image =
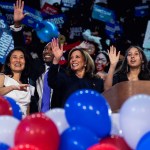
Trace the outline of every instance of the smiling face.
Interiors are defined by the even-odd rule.
[[[70,57],[70,66],[72,70],[76,72],[80,71],[84,71],[85,69],[85,63],[86,65],[84,57],[80,51],[78,50],[77,50],[73,52],[72,53]]]
[[[105,55],[103,53],[99,53],[101,54],[98,54],[95,60],[96,70],[99,71],[103,71],[106,66],[107,64],[108,66],[108,62]]]
[[[43,53],[43,59],[45,63],[53,62],[52,61],[54,56],[52,52],[51,45],[49,42],[44,48]]]
[[[137,48],[132,47],[128,52],[127,59],[128,65],[131,67],[129,68],[134,68],[141,67],[142,63],[142,55]]]
[[[26,46],[27,45],[31,44],[32,40],[32,32],[30,31],[24,31],[23,33],[25,41]]]
[[[14,73],[17,72],[22,72],[24,70],[25,66],[25,58],[23,52],[19,51],[20,50],[15,50],[10,57],[10,61],[9,66],[13,73],[14,71]]]

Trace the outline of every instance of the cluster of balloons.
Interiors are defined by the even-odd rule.
[[[21,120],[22,118],[22,112],[20,107],[15,100],[9,97],[3,96],[5,97],[1,96],[0,97],[0,117],[2,115],[6,115],[13,116],[18,119]]]
[[[149,118],[150,110],[150,97],[149,95],[141,94],[137,94],[139,95],[135,95],[127,99],[123,105],[120,110],[120,125],[122,132],[123,136],[125,140],[132,149],[143,150],[144,150],[144,146],[150,137],[150,134],[148,133],[150,130],[150,116]],[[149,145],[148,147],[150,147],[150,142]],[[146,134],[148,135],[145,135]]]
[[[122,106],[119,113],[112,113],[109,105],[104,97],[97,92],[93,90],[84,89],[77,91],[70,96],[67,101],[64,108],[57,108],[50,110],[45,113],[37,113],[29,115],[22,119],[21,111],[16,101],[8,97],[0,97],[0,150],[68,150],[130,150],[132,149],[143,150],[148,148],[150,144],[150,126],[149,128],[150,121],[149,117],[150,111],[150,96],[140,94],[129,98]]]

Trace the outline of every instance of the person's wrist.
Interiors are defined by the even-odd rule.
[[[54,56],[53,60],[53,64],[58,64],[60,60],[61,59],[56,59]]]
[[[21,26],[22,25],[18,22],[15,22],[14,25],[15,28],[20,28]]]

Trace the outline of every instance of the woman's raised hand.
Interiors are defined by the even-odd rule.
[[[116,66],[119,60],[120,52],[120,50],[117,54],[116,47],[112,46],[110,46],[110,50],[108,50],[109,60],[110,58],[110,63],[111,65],[115,65]]]
[[[51,46],[54,57],[53,62],[55,64],[57,64],[60,60],[63,54],[63,44],[59,45],[58,37],[57,39],[53,38],[55,39],[52,39]]]

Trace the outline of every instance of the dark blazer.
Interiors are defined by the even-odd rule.
[[[61,107],[63,108],[66,101],[69,96],[76,91],[80,89],[92,89],[98,91],[99,93],[103,92],[103,80],[97,77],[90,77],[86,76],[82,78],[78,78],[73,72],[71,75],[69,75],[65,72],[67,71],[62,69],[60,71],[59,66],[60,65],[55,65],[53,64],[50,69],[48,73],[48,83],[51,88],[53,88],[53,92],[54,91],[51,103],[51,107],[53,108],[57,107]]]

